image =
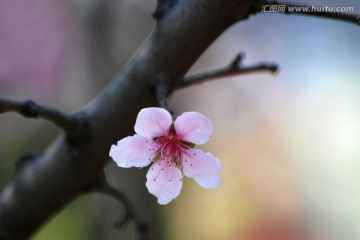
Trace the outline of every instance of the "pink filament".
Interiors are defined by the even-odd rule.
[[[188,145],[181,140],[177,138],[176,134],[174,134],[170,132],[168,135],[153,139],[150,144],[149,149],[149,150],[154,152],[151,155],[151,157],[152,161],[156,162],[157,161],[167,162],[169,167],[173,164],[178,167],[182,168],[182,163],[181,159],[183,154],[187,155],[186,150],[190,148]]]

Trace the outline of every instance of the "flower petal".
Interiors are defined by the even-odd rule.
[[[182,187],[182,174],[179,168],[175,167],[174,164],[168,165],[169,164],[166,160],[162,160],[153,164],[150,168],[146,176],[147,178],[146,186],[149,192],[158,198],[158,203],[163,205],[168,204],[172,200],[178,196]]]
[[[196,112],[185,112],[177,118],[175,122],[174,121],[175,130],[177,134],[178,138],[184,141],[196,144],[203,144],[208,141],[213,129],[211,122],[206,116],[200,113]]]
[[[135,125],[135,132],[140,135],[148,138],[152,138],[162,136],[167,134],[172,122],[172,118],[169,112],[162,108],[151,107],[153,108],[145,108],[140,111],[137,118]]]
[[[221,168],[221,164],[219,160],[209,153],[205,153],[198,149],[191,149],[187,151],[187,157],[185,156],[183,157],[182,162],[184,175],[187,177],[192,178],[202,187],[207,189],[216,188],[220,185],[221,181],[219,174]]]
[[[153,152],[149,150],[149,144],[150,140],[145,137],[135,134],[134,136],[130,136],[122,139],[118,141],[117,145],[112,145],[109,154],[119,167],[129,168],[132,167],[142,167],[146,166],[151,162],[150,157]]]

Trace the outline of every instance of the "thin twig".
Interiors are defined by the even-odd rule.
[[[39,118],[47,120],[53,123],[66,130],[69,130],[76,126],[76,118],[71,115],[66,114],[48,106],[38,104],[30,100],[19,100],[0,98],[0,113],[9,112],[14,112],[18,113],[27,118]]]
[[[119,229],[126,225],[132,220],[134,221],[137,232],[139,235],[139,239],[144,240],[151,240],[149,232],[149,225],[140,215],[127,197],[123,192],[119,191],[109,184],[106,180],[102,180],[100,184],[96,188],[97,191],[103,194],[110,196],[114,198],[121,203],[122,203],[125,209],[125,213],[123,217],[117,221],[115,227]]]
[[[263,63],[249,66],[242,66],[242,62],[243,56],[242,54],[238,54],[232,62],[228,66],[218,69],[207,72],[197,74],[184,78],[179,87],[186,87],[190,85],[199,84],[209,80],[226,77],[237,76],[237,75],[267,71],[275,74],[278,69],[278,65],[274,64]]]
[[[309,15],[312,16],[328,18],[345,21],[356,24],[356,25],[360,25],[360,15],[334,11],[327,11],[326,7],[322,10],[323,6],[319,6],[302,4],[294,4],[286,2],[269,0],[262,0],[256,7],[255,12],[272,13],[295,14]],[[272,10],[270,5],[277,6],[277,9]],[[322,9],[320,11],[316,9]],[[281,7],[279,10],[279,6]]]

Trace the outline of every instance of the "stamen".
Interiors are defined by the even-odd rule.
[[[149,146],[151,147],[148,149],[153,151],[151,158],[153,162],[159,162],[159,166],[162,166],[160,172],[164,171],[166,167],[173,167],[171,168],[177,167],[182,169],[183,161],[187,162],[193,160],[188,160],[189,158],[192,159],[192,157],[187,151],[191,148],[190,143],[185,142],[177,138],[176,134],[171,132],[166,136],[164,136],[152,139]],[[170,181],[172,180],[174,173],[172,168],[172,175]],[[193,153],[195,157],[195,155],[197,154]],[[185,158],[183,157],[188,156]]]
[[[171,179],[170,177],[169,181],[170,183],[173,179],[174,175],[174,171],[175,167],[170,168],[172,169],[171,175]],[[168,166],[171,167],[171,165]]]
[[[185,151],[183,154],[182,162],[189,163],[190,163],[190,167],[194,166],[193,165],[193,160],[195,157],[193,156],[196,156],[196,153],[192,153],[192,155],[190,151],[190,153]]]
[[[154,179],[152,180],[156,181],[159,176],[160,175],[162,171],[164,171],[166,166],[166,162],[164,161],[157,161],[159,162],[155,164],[158,164],[160,166],[160,170],[158,171]],[[154,171],[154,167],[153,167],[155,163],[154,163],[151,168],[152,171]]]

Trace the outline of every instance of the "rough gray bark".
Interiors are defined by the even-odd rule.
[[[114,79],[105,90],[80,113],[76,115],[79,123],[75,132],[71,133],[71,138],[62,135],[50,145],[43,155],[36,156],[20,165],[19,169],[12,180],[2,191],[0,197],[0,239],[27,239],[49,218],[77,196],[87,191],[91,191],[98,181],[103,178],[103,169],[109,160],[108,153],[110,146],[122,137],[133,134],[133,127],[137,113],[144,107],[157,105],[156,97],[153,90],[158,83],[158,79],[162,79],[168,87],[176,88],[187,71],[207,47],[224,31],[235,22],[248,17],[253,0],[181,0],[163,8],[161,14],[157,14],[158,24],[147,41],[134,57]]]

